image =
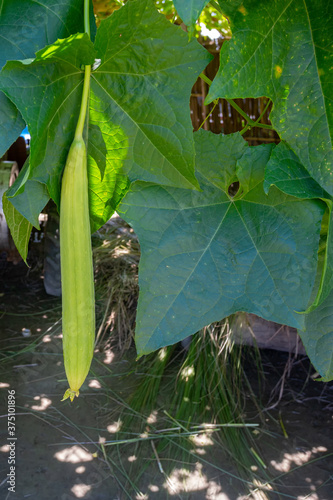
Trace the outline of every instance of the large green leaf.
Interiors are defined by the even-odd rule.
[[[192,33],[194,29],[194,26],[201,13],[203,9],[209,2],[209,0],[174,0],[174,4],[180,17],[189,29],[189,32]]]
[[[332,202],[329,205],[327,242],[326,251],[321,253],[318,271],[319,284],[317,293],[314,299],[310,301],[310,305],[305,316],[305,324],[304,328],[298,330],[309,357],[316,368],[326,381],[333,379],[333,351],[332,347],[333,333],[333,225]]]
[[[273,148],[269,145],[252,148],[246,146],[240,135],[220,136],[201,131],[195,134],[197,176],[203,192],[179,189],[138,182],[133,185],[118,210],[138,234],[142,251],[139,276],[140,294],[137,316],[136,344],[140,355],[177,341],[197,331],[204,326],[238,311],[247,311],[277,322],[303,328],[304,316],[294,312],[306,309],[315,279],[320,228],[325,206],[321,201],[303,200],[289,196],[273,187],[267,196],[263,189],[264,169]],[[227,184],[236,177],[246,185],[243,193],[233,198],[228,195]]]
[[[56,43],[38,52],[34,60],[8,62],[0,74],[0,84],[3,90],[17,106],[28,126],[31,136],[30,169],[29,178],[47,185],[50,196],[59,203],[60,191],[60,175],[65,163],[69,146],[72,141],[80,107],[83,82],[83,73],[80,68],[82,64],[92,64],[95,56],[92,43],[86,34],[77,34]]]
[[[93,73],[91,80],[90,117],[88,133],[88,153],[91,221],[93,231],[102,225],[110,216],[126,191],[129,182],[138,179],[192,188],[198,186],[194,173],[194,149],[189,108],[190,93],[196,77],[212,57],[195,40],[188,42],[186,34],[180,29],[170,24],[162,15],[158,14],[151,0],[130,1],[124,7],[102,22],[97,34],[95,46],[100,65]],[[30,177],[47,185],[51,197],[59,204],[60,194],[60,176],[74,132],[80,106],[83,78],[81,65],[93,63],[96,51],[85,35],[78,34],[54,44],[38,52],[34,61],[8,62],[1,74],[2,88],[19,109],[28,125],[32,138],[31,144]]]
[[[322,376],[325,381],[333,380],[333,293],[333,288],[330,293],[320,305],[306,316],[305,327],[304,331],[299,331],[301,337],[309,357],[315,367]]]
[[[25,262],[27,257],[29,240],[32,228],[32,224],[19,213],[8,199],[5,192],[2,199],[3,204],[3,208],[5,216],[7,223],[10,228],[11,235],[18,251]]]
[[[323,221],[325,225],[322,229],[325,247],[320,251],[318,266],[318,283],[309,302],[305,316],[305,325],[303,330],[299,329],[299,333],[310,358],[316,368],[326,380],[331,380],[333,376],[333,351],[332,347],[333,331],[333,222],[332,199],[310,176],[297,157],[285,144],[280,143],[273,152],[266,168],[264,188],[267,193],[271,185],[275,185],[284,192],[300,198],[323,198],[327,205],[327,213]],[[304,262],[305,270],[308,264]]]
[[[52,0],[20,0],[19,5],[17,0],[3,0],[0,5],[0,70],[8,60],[20,60],[34,57],[36,52],[60,38],[65,38],[77,32],[84,31],[83,18],[83,0],[63,0],[59,3]],[[4,94],[0,92],[0,158],[22,131],[25,124],[18,110]],[[94,34],[94,18],[92,14],[91,20]]]
[[[287,194],[300,198],[314,199],[321,198],[326,202],[327,206],[328,215],[324,222],[328,225],[325,229],[326,241],[326,250],[324,253],[324,261],[321,265],[321,273],[322,273],[317,295],[307,309],[308,312],[314,309],[325,300],[333,288],[333,212],[332,214],[333,201],[332,197],[320,187],[316,181],[310,176],[298,158],[286,144],[280,143],[274,150],[266,167],[264,187],[266,194],[269,190],[270,186],[274,185]]]
[[[28,158],[18,177],[13,185],[5,193],[8,200],[15,209],[20,214],[24,213],[24,217],[31,224],[38,229],[40,229],[38,216],[50,199],[46,185],[34,179],[29,178],[30,169],[29,158]],[[13,220],[16,224],[17,215],[15,212],[15,217],[11,216],[10,220],[6,221],[12,232],[16,230],[11,224]]]
[[[111,162],[120,157],[124,164],[123,170],[129,177],[131,181],[138,179],[169,185],[193,188],[198,186],[194,173],[194,149],[189,108],[189,100],[192,87],[198,75],[211,59],[210,54],[195,40],[188,42],[186,34],[178,27],[173,25],[157,12],[151,0],[129,0],[124,7],[102,22],[97,34],[95,45],[101,64],[93,74],[91,84],[91,123],[100,128]]]
[[[226,16],[230,19],[233,36],[231,40],[223,44],[219,71],[212,85],[207,99],[208,103],[219,97],[228,98],[268,96],[273,100],[274,106],[271,115],[272,124],[282,138],[287,141],[309,173],[327,191],[333,196],[333,156],[332,147],[333,125],[333,113],[331,83],[331,69],[333,62],[332,42],[333,38],[333,2],[328,0],[245,0],[240,3],[229,0],[219,0],[219,4]]]
[[[267,164],[265,174],[264,189],[267,194],[270,187],[274,185],[285,193],[295,197],[312,199],[315,198],[330,198],[329,194],[323,190],[319,184],[312,178],[297,156],[285,142],[280,142],[274,150]]]
[[[10,146],[17,138],[24,128],[25,127],[25,123],[21,115],[13,103],[8,99],[6,95],[0,92],[0,159]]]

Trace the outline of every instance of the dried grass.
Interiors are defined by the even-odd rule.
[[[95,271],[95,282],[97,305],[98,331],[96,339],[96,345],[108,344],[118,350],[122,354],[131,346],[134,335],[135,318],[138,293],[138,266],[140,255],[140,248],[138,240],[132,228],[116,214],[94,235],[93,242],[94,246],[93,251]]]

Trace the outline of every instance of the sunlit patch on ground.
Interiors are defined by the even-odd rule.
[[[89,381],[88,385],[90,388],[94,388],[99,389],[102,387],[100,382],[96,379],[93,379]]]
[[[78,474],[82,474],[86,471],[86,467],[84,466],[78,466],[75,470],[76,473]]]
[[[71,463],[75,464],[83,462],[88,462],[93,460],[92,454],[86,451],[79,446],[75,445],[64,449],[55,453],[54,457],[61,462]]]
[[[46,397],[36,396],[32,399],[39,402],[39,405],[32,405],[31,408],[33,410],[39,411],[43,411],[47,409],[52,403],[51,399],[50,399]]]
[[[312,459],[314,454],[322,453],[329,451],[323,446],[317,446],[319,447],[314,447],[310,450],[296,452],[291,454],[289,453],[285,453],[283,459],[279,462],[271,459],[272,466],[277,470],[281,472],[289,472],[295,465],[298,466],[304,465]]]
[[[83,483],[82,483],[74,485],[71,489],[72,493],[78,498],[84,498],[88,493],[91,489],[91,486]]]
[[[119,420],[107,426],[107,430],[108,432],[113,434],[119,432],[119,429],[120,431],[122,425],[122,421],[120,420]]]
[[[111,364],[114,359],[114,354],[110,349],[105,351],[104,352],[104,356],[103,363],[106,364]]]
[[[190,471],[185,468],[175,468],[168,478],[168,479],[163,485],[170,495],[179,495],[183,493],[203,491],[204,498],[208,500],[233,500],[223,493],[221,485],[211,480],[209,481],[202,471],[202,464],[197,463],[194,470]]]

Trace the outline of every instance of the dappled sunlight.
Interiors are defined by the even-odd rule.
[[[47,409],[52,403],[52,399],[51,401],[49,398],[41,396],[36,396],[32,399],[34,399],[34,401],[39,401],[39,405],[33,405],[32,404],[31,409],[38,411],[43,411]]]
[[[123,422],[120,420],[118,420],[113,423],[108,425],[107,427],[107,431],[112,434],[114,434],[120,431]]]
[[[47,334],[43,336],[42,340],[44,343],[48,343],[52,341],[52,337],[48,334]]]
[[[151,484],[147,486],[149,487],[148,488],[151,492],[156,493],[161,490],[159,488],[157,485],[153,485]]]
[[[161,348],[158,352],[158,357],[160,361],[164,361],[165,357],[166,359],[167,354],[167,350],[164,346],[164,348]]]
[[[136,499],[134,500],[149,500],[149,496],[147,494],[139,493],[137,494],[136,494],[134,498]]]
[[[116,247],[114,250],[113,255],[111,255],[115,258],[118,258],[131,253],[131,250],[129,248],[125,247]]]
[[[183,407],[190,408],[193,403],[193,387],[199,372],[193,358],[176,373],[171,370],[166,372],[165,385],[160,386],[158,404],[133,409],[129,397],[136,387],[143,371],[140,366],[136,371],[127,359],[118,362],[120,355],[114,344],[102,352],[100,346],[96,347],[96,360],[80,396],[72,402],[60,402],[66,383],[61,346],[61,322],[50,326],[50,318],[43,323],[27,323],[25,317],[14,329],[24,350],[24,356],[14,359],[2,378],[0,390],[14,389],[18,395],[17,424],[18,433],[17,450],[25,468],[22,477],[25,493],[33,498],[46,498],[54,477],[58,478],[59,497],[86,500],[100,496],[111,499],[119,498],[119,490],[124,487],[133,500],[156,500],[186,498],[205,500],[232,500],[267,499],[277,491],[299,500],[326,500],[330,483],[328,467],[325,461],[330,445],[321,439],[310,441],[308,435],[309,429],[296,427],[303,441],[294,441],[292,421],[287,429],[290,439],[272,446],[270,456],[265,456],[266,439],[263,445],[263,457],[272,486],[263,482],[260,464],[254,460],[247,464],[250,484],[245,484],[240,473],[220,442],[220,432],[226,431],[214,416],[214,404],[208,398],[201,401],[205,415],[197,416],[177,413],[177,406],[168,406],[174,391],[179,390]],[[263,423],[250,429],[262,440],[262,426],[272,429],[270,415],[264,414]],[[168,347],[156,352],[156,367],[169,362]],[[26,351],[26,343],[32,339],[21,339],[21,325],[31,327],[33,344]],[[11,448],[5,440],[0,448],[0,457],[6,460]],[[148,380],[156,381],[159,371],[148,373]],[[212,384],[211,391],[215,392],[217,384]],[[151,394],[150,388],[142,394]],[[178,390],[178,381],[183,384]],[[297,419],[304,418],[297,413]]]
[[[58,461],[63,462],[76,464],[82,462],[89,462],[93,460],[93,455],[77,445],[61,450],[53,455]]]
[[[102,387],[100,382],[96,379],[93,379],[89,381],[88,385],[90,388],[94,388],[99,389]]]
[[[106,364],[111,364],[114,359],[115,355],[114,354],[111,350],[112,349],[108,349],[103,352],[104,356],[103,363]]]
[[[155,424],[157,421],[157,417],[158,413],[155,409],[154,412],[153,410],[147,419],[147,423],[150,424]]]
[[[194,470],[190,471],[185,468],[175,468],[168,478],[168,479],[163,485],[170,495],[181,495],[179,494],[184,493],[207,490],[206,491],[204,499],[215,500],[232,500],[222,492],[222,488],[214,481],[209,481],[202,471],[202,464],[197,463]]]
[[[194,377],[195,373],[195,371],[194,366],[185,366],[187,367],[183,368],[180,375],[181,379],[187,382]]]
[[[202,433],[203,434],[198,434],[190,436],[190,438],[189,438],[193,443],[195,446],[199,446],[199,447],[212,445],[214,444],[211,438],[206,434]]]
[[[84,466],[78,466],[75,470],[76,473],[78,474],[82,474],[86,471],[86,467]]]
[[[71,489],[72,493],[78,498],[84,498],[92,488],[91,485],[84,484],[84,483],[74,485]]]
[[[214,445],[213,441],[209,435],[205,433],[199,433],[201,434],[196,434],[189,436],[189,440],[196,447],[193,451],[197,454],[201,456],[206,455],[207,451],[203,448],[205,447]]]
[[[319,447],[314,447],[310,450],[303,451],[299,451],[294,453],[285,453],[283,459],[279,462],[275,460],[271,460],[271,465],[277,470],[281,472],[288,472],[295,466],[301,466],[306,464],[313,458],[313,454],[323,453],[328,451],[326,447],[322,446],[317,446]]]

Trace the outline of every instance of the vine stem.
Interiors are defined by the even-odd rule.
[[[262,118],[266,112],[268,108],[271,103],[271,99],[268,99],[268,101],[265,106],[264,109],[260,115],[255,121],[253,125],[251,126],[248,124],[246,125],[240,133],[242,135],[248,130],[255,126],[257,126],[261,127],[261,125],[265,125],[266,124],[261,124],[259,123]]]
[[[250,118],[234,101],[235,100],[225,98],[225,99],[247,122],[247,123],[246,127],[240,132],[245,133],[246,130],[255,126],[271,130],[274,130],[272,126],[267,124],[258,123],[266,109],[265,107],[265,109],[261,116],[255,121]],[[203,73],[202,73],[198,76],[210,86],[213,82]],[[269,101],[268,105],[271,102]],[[216,102],[216,100],[213,101]]]
[[[203,121],[199,127],[198,130],[200,130],[211,115],[215,109],[218,103],[218,100],[215,100],[214,102],[214,106],[212,108],[209,113]]]
[[[89,12],[90,0],[84,0],[84,27],[85,33],[87,33],[90,39],[90,19]]]
[[[91,65],[85,65],[84,70],[84,79],[80,110],[75,132],[75,140],[81,139],[83,135],[83,131],[86,118],[88,103],[90,86]],[[84,0],[84,29],[90,39],[90,27],[89,10],[90,0]]]

